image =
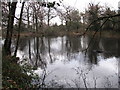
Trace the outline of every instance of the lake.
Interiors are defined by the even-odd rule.
[[[67,87],[80,88],[118,88],[118,61],[120,58],[120,39],[114,38],[96,37],[93,39],[91,44],[89,45],[89,42],[91,41],[91,37],[89,36],[82,37],[72,36],[65,36],[61,37],[25,37],[20,39],[19,49],[16,56],[20,57],[20,61],[21,60],[25,59],[24,64],[25,62],[35,67],[34,73],[38,74],[40,77],[40,81],[34,83],[44,83],[45,88],[46,87],[62,87],[69,88]],[[15,44],[15,40],[11,41],[13,42],[12,48],[14,51]],[[89,47],[86,52],[86,50],[85,50],[88,46],[89,46]]]

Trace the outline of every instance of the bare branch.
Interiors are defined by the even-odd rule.
[[[78,36],[82,36],[86,34],[92,24],[100,20],[107,19],[115,17],[119,17],[120,15],[120,14],[115,14],[117,15],[106,16],[97,18],[97,19],[90,23],[88,27],[86,29],[84,33]],[[118,20],[118,22],[119,22],[119,21]],[[103,26],[103,25],[102,24],[102,26]]]
[[[86,53],[91,44],[91,43],[93,40],[96,34],[103,26],[108,20],[108,17],[103,23],[98,30],[96,30],[92,38],[89,43],[87,48],[85,50],[86,52],[85,53],[86,56]],[[84,50],[83,50],[83,51],[84,51]]]

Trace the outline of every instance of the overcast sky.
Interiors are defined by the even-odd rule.
[[[106,5],[110,7],[114,10],[117,10],[118,8],[118,3],[120,0],[63,0],[63,2],[65,5],[69,5],[74,7],[78,9],[79,9],[80,12],[82,12],[86,9],[84,8],[87,8],[89,3],[91,2],[96,3],[94,4],[101,3],[99,4],[105,6]],[[54,23],[57,23],[61,21],[57,18],[59,17],[56,18],[51,21],[54,21]],[[54,1],[59,2],[59,0],[44,0],[47,1]],[[20,12],[20,9],[15,10],[18,11],[16,13]],[[18,3],[18,5],[19,5],[19,4]]]
[[[65,5],[69,5],[74,7],[80,10],[80,12],[85,10],[85,8],[87,8],[89,3],[91,2],[96,3],[94,4],[101,3],[99,4],[105,6],[106,5],[110,7],[114,10],[117,10],[118,8],[118,3],[120,0],[61,0],[60,1],[63,1],[63,2]],[[59,2],[59,1],[60,0],[45,0],[46,1],[54,1]]]
[[[103,6],[107,5],[107,6],[111,7],[112,10],[118,10],[118,3],[120,0],[63,0],[63,2],[64,4],[72,6],[78,9],[79,9],[80,12],[82,12],[86,9],[84,8],[87,8],[89,3],[92,2],[96,4],[98,3]],[[58,23],[58,20],[60,19],[56,19],[56,18],[52,20],[57,23]],[[55,1],[59,2],[59,0],[47,0],[50,1]]]
[[[96,3],[100,3],[100,5],[106,5],[112,7],[112,9],[113,9],[117,10],[118,8],[118,3],[120,0],[63,0],[64,3],[68,5],[70,5],[74,7],[75,7],[81,11],[82,11],[86,10],[84,9],[87,8],[87,7],[90,2]],[[56,0],[56,1],[60,1],[58,0]],[[52,1],[50,0],[48,0],[50,1]],[[52,0],[53,2],[54,0]]]

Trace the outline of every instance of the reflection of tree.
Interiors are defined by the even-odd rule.
[[[46,65],[45,61],[42,60],[40,52],[40,46],[39,37],[36,37],[34,41],[34,55],[33,60],[36,60],[34,62],[34,66],[37,67],[41,66],[39,67],[43,68],[45,67],[43,66],[47,66]]]
[[[66,39],[65,47],[66,45],[65,49],[66,47],[67,59],[70,60],[73,58],[75,59],[74,55],[79,52],[79,51],[81,48],[81,42],[80,44],[81,39],[77,37],[73,37],[67,36]]]
[[[48,37],[48,50],[50,61],[52,64],[53,62],[51,52],[51,50],[50,43],[51,45],[50,40]]]
[[[74,53],[78,52],[81,48],[81,42],[80,44],[81,39],[77,37],[73,37],[67,36],[66,41],[66,50],[69,52]]]
[[[35,65],[37,66],[38,62],[39,59],[41,62],[41,59],[39,51],[39,37],[36,37],[36,61]]]
[[[69,57],[70,52],[70,48],[71,44],[68,37],[66,37],[66,49],[67,57]]]
[[[61,50],[63,56],[64,52],[63,54],[64,51],[64,46],[65,48],[64,43],[64,37],[62,37],[61,40],[61,45],[62,49]]]
[[[102,40],[101,38],[101,42],[103,49],[104,53],[103,53],[105,58],[108,58],[113,56],[117,56],[118,52],[117,53],[119,46],[118,47],[119,41],[116,40],[118,39],[107,38],[103,38]]]
[[[120,57],[120,39],[117,39],[117,56]]]
[[[30,61],[33,66],[34,64],[37,68],[37,66],[41,67],[41,66],[43,67],[45,63],[46,65],[46,61],[48,58],[50,63],[54,63],[55,58],[57,58],[57,54],[59,56],[58,54],[62,54],[62,56],[66,56],[65,59],[66,57],[67,61],[69,61],[77,58],[78,54],[78,52],[82,49],[81,42],[81,38],[76,37],[72,37],[68,36],[69,37],[63,38],[60,39],[61,45],[61,49],[59,53],[59,51],[55,49],[55,53],[54,51],[52,48],[54,48],[52,44],[55,43],[56,40],[58,40],[56,37],[54,41],[53,38],[46,38],[40,37],[42,38],[36,37],[34,39],[28,38],[24,37],[26,38],[22,38],[20,39],[20,43],[19,47],[21,51],[22,48],[22,51],[26,52],[27,51],[29,59],[31,59]],[[89,48],[88,49],[87,55],[89,60],[87,61],[91,64],[97,64],[98,60],[97,61],[97,57],[99,53],[93,51],[96,50],[101,50],[102,48],[103,53],[102,53],[106,58],[111,56],[112,53],[112,56],[120,56],[120,51],[119,53],[120,49],[119,47],[120,43],[120,40],[118,39],[101,38],[101,40],[99,43],[99,37],[97,38],[98,37],[94,38],[94,42],[92,43],[91,44]],[[87,41],[84,42],[89,42],[91,39],[89,36]],[[48,57],[45,56],[49,55],[48,56]],[[85,44],[84,46],[86,46]],[[52,53],[53,53],[54,53],[53,55]],[[51,57],[51,53],[52,55]]]
[[[19,43],[20,41],[19,46],[19,50],[23,51],[27,45],[28,41],[29,39],[30,41],[30,38],[22,37],[21,39],[20,37]]]
[[[87,53],[89,61],[93,64],[97,64],[98,60],[97,59],[97,52],[93,52],[93,50],[99,50],[99,42],[98,38],[95,38],[93,43],[90,44],[92,45],[88,48],[88,52]],[[88,43],[91,39],[92,38],[88,38]]]
[[[40,48],[40,53],[43,55],[45,55],[46,49],[45,44],[42,36],[41,38],[41,40],[40,45],[41,43]]]
[[[29,39],[28,43],[29,47],[29,58],[31,61],[31,41]]]

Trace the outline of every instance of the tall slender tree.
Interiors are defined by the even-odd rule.
[[[13,27],[14,21],[15,13],[17,2],[18,1],[10,3],[9,4],[9,10],[10,8],[9,12],[8,19],[7,31],[4,45],[4,49],[6,54],[9,55],[11,54],[11,43],[13,31]]]
[[[16,46],[14,54],[14,56],[16,56],[18,48],[20,36],[21,27],[22,17],[24,6],[25,2],[22,2],[22,6],[20,14],[19,24],[18,29],[18,34],[17,39]]]

